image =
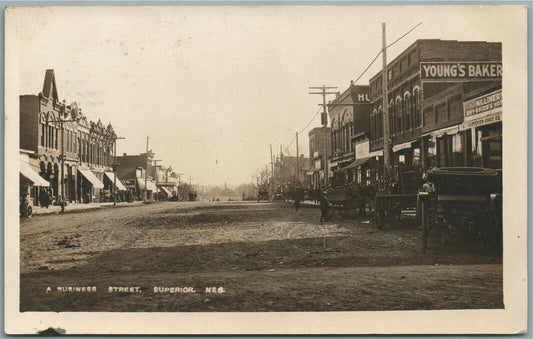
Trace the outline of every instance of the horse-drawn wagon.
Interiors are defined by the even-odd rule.
[[[447,238],[451,229],[456,229],[468,234],[481,238],[484,246],[487,250],[498,250],[502,244],[502,171],[486,168],[474,168],[456,167],[454,168],[436,168],[428,171],[425,184],[422,191],[418,193],[419,206],[418,211],[423,232],[422,243],[424,254],[427,248],[429,234],[443,235]]]

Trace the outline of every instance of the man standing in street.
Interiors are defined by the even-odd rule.
[[[295,191],[294,195],[294,199],[295,207],[296,212],[298,212],[300,207],[300,203],[302,199],[302,191],[300,187],[298,186]]]
[[[327,194],[324,190],[324,192],[322,192],[320,200],[320,209],[321,213],[320,222],[329,220],[329,201],[327,198]]]

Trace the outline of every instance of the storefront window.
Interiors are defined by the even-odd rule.
[[[464,166],[464,157],[462,143],[462,138],[461,134],[454,134],[451,139],[452,143],[452,166],[461,167],[459,166]]]
[[[421,161],[420,148],[415,148],[413,151],[413,165],[415,166],[419,166]]]
[[[428,168],[432,168],[437,166],[437,161],[436,154],[437,156],[436,144],[436,140],[435,136],[432,136],[427,139],[427,164]]]

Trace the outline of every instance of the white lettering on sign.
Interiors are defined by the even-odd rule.
[[[501,110],[502,102],[502,90],[496,91],[475,99],[468,101],[464,103],[464,114],[465,120],[479,115],[485,113],[489,113],[495,110]]]
[[[446,62],[442,63],[438,62],[421,62],[421,79],[426,80],[452,80],[463,79],[474,80],[497,79],[502,77],[502,66],[501,62]]]
[[[358,94],[358,101],[363,101],[368,102],[370,101],[369,96],[369,94],[367,93],[360,93],[362,94]]]

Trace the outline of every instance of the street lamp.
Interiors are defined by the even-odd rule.
[[[65,206],[64,183],[64,163],[65,159],[64,150],[64,122],[76,122],[76,123],[80,120],[81,114],[81,107],[80,111],[76,118],[72,119],[65,119],[59,118],[61,119],[56,120],[48,119],[46,120],[47,124],[52,123],[59,123],[60,127],[61,135],[61,172],[60,177],[61,183],[60,181],[61,193],[61,212],[64,213],[65,211]],[[63,105],[66,109],[65,101],[63,99]],[[61,117],[61,112],[59,116]]]

